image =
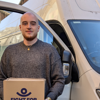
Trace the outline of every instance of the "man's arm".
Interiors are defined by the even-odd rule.
[[[62,69],[61,59],[60,58],[54,62],[51,67],[52,68],[51,71],[51,80],[52,84],[51,82],[52,86],[49,91],[49,94],[46,96],[49,97],[52,99],[50,100],[56,100],[59,95],[61,95],[63,90],[65,81],[63,73],[63,67]]]
[[[3,96],[3,82],[4,78],[2,77],[1,70],[0,71],[0,98],[4,97]]]
[[[3,82],[0,74],[0,100],[3,96]]]
[[[2,100],[3,96],[3,81],[5,78],[6,77],[2,74],[4,74],[1,66],[2,65],[0,61],[0,97]]]
[[[0,62],[0,98],[3,99],[3,80],[7,78],[5,74],[6,72],[6,67],[5,69],[6,65],[6,49],[5,52],[4,52]]]

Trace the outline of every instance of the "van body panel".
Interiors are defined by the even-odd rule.
[[[100,10],[99,5],[100,1],[98,0],[76,0],[76,2],[79,8],[82,10],[89,12],[95,12],[98,13],[96,12],[100,13]]]
[[[34,11],[36,9],[40,8],[40,10],[43,5],[44,0],[38,0],[40,1],[36,0],[38,1],[30,0],[28,0],[27,2],[23,4],[24,7],[28,7],[30,9]],[[30,5],[30,6],[29,7],[29,5]]]
[[[100,85],[100,78],[99,74],[98,74],[93,70],[91,70],[87,72],[80,78],[80,82],[76,83],[75,82],[72,86],[71,99],[72,100],[100,100],[98,97],[98,95],[96,93],[96,89],[100,88],[99,83]]]
[[[71,83],[67,85],[65,85],[62,95],[61,95],[56,99],[59,100],[69,100],[70,96],[70,91],[72,83]]]
[[[88,7],[91,8],[91,11],[86,11],[79,8],[79,6],[77,5],[77,2],[75,2],[75,0],[74,1],[69,0],[74,17],[74,19],[88,19],[89,21],[90,19],[93,20],[94,18],[95,20],[99,20],[100,19],[100,13],[99,12],[94,12],[94,10],[93,9],[95,9],[95,7],[90,5],[94,5],[93,3],[93,1],[95,1],[95,0],[92,0],[91,3],[88,3],[88,0],[82,0],[82,1],[85,1],[89,6]],[[97,3],[95,2],[95,5],[97,5],[96,7],[98,7]],[[84,6],[85,9],[85,6],[87,6],[81,3]],[[100,7],[99,10],[100,10]],[[78,0],[79,1],[79,0]],[[80,1],[81,1],[81,0]],[[89,0],[90,1],[90,0]]]
[[[62,12],[62,15],[65,20],[72,19],[92,19],[99,20],[100,16],[100,13],[98,12],[93,12],[93,10],[89,11],[87,11],[80,9],[76,1],[75,0],[71,1],[73,0],[57,0],[58,3],[59,1],[60,8]],[[92,5],[91,7],[89,3],[90,8],[94,9],[96,8],[92,8]],[[98,8],[98,6],[96,2],[95,1],[95,6],[96,4]],[[89,2],[87,0],[84,2]],[[84,7],[85,9],[85,5],[83,5]],[[93,4],[93,2],[90,3]],[[69,11],[67,11],[68,9]],[[65,12],[66,10],[66,14]],[[69,13],[70,12],[70,15]]]

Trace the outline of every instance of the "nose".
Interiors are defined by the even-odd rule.
[[[31,28],[31,24],[29,23],[28,22],[27,28]]]

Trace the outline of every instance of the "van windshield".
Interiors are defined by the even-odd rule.
[[[93,69],[99,73],[100,73],[100,21],[86,20],[68,20],[68,23],[76,38],[82,50],[90,64],[93,68]]]

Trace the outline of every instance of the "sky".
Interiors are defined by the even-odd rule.
[[[20,0],[0,0],[1,1],[9,2],[12,3],[19,4]]]

